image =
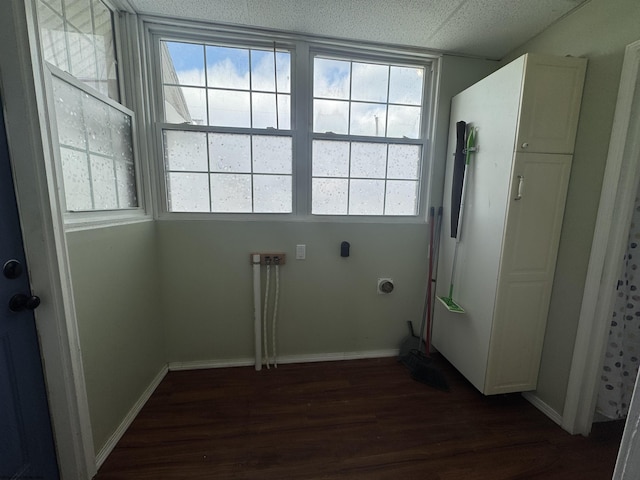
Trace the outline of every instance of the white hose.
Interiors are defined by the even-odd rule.
[[[267,324],[268,320],[268,299],[269,295],[270,283],[270,263],[267,263],[266,276],[265,292],[264,305],[263,330],[263,344],[265,360],[266,366],[268,370],[270,367],[269,363],[268,342],[267,334],[268,328]]]
[[[279,266],[276,262],[275,270],[276,288],[275,290],[274,307],[272,323],[272,343],[273,363],[276,369],[277,367],[276,340],[276,326],[278,305],[279,293]]]
[[[255,354],[255,370],[260,371],[262,367],[261,334],[261,305],[260,301],[261,287],[260,276],[261,272],[260,265],[260,255],[253,255],[252,259],[253,267],[253,278],[254,300],[254,332]]]

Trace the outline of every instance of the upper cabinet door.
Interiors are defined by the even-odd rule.
[[[525,152],[573,154],[587,59],[567,57],[554,57],[536,54],[528,54],[527,59],[521,105],[520,123],[517,135],[516,151]]]

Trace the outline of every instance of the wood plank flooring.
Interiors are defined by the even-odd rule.
[[[443,392],[412,380],[405,368],[393,358],[364,360],[285,365],[255,373],[253,367],[169,372],[94,478],[98,480],[247,479],[273,480],[294,479],[425,479],[442,480],[557,479],[598,480],[611,478],[624,423],[597,424],[590,438],[569,435],[517,394],[483,397],[443,359],[436,359],[452,390]]]

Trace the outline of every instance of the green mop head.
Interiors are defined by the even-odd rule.
[[[465,310],[459,305],[450,297],[437,297],[440,302],[451,312],[456,313],[465,313]]]

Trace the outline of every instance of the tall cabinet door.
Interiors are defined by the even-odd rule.
[[[486,394],[531,390],[536,388],[539,365],[560,236],[572,157],[572,155],[517,153],[515,159],[505,233],[505,238],[497,296],[494,323],[491,335],[485,390]]]
[[[520,120],[517,137],[516,150],[520,152],[553,153],[569,154],[573,153],[587,60],[580,58],[557,57],[537,54],[527,54],[526,72],[522,95]]]

